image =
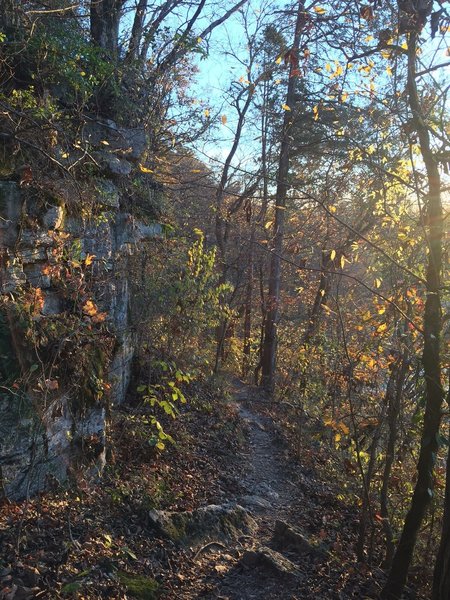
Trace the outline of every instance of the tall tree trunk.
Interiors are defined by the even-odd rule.
[[[91,0],[90,9],[90,28],[92,40],[101,48],[105,51],[111,60],[117,61],[118,57],[118,49],[119,27],[123,4],[123,0]]]
[[[310,314],[306,331],[303,340],[303,345],[305,346],[309,345],[317,333],[319,328],[321,309],[324,304],[326,304],[330,290],[331,284],[331,279],[332,275],[329,271],[333,268],[333,262],[330,251],[322,249],[321,266],[321,271],[319,283],[316,293],[314,302]],[[339,251],[336,255],[335,260],[339,264],[340,258],[342,254]]]
[[[262,387],[271,395],[274,391],[277,343],[277,324],[279,308],[281,275],[281,256],[283,244],[286,202],[288,189],[288,180],[290,161],[290,150],[291,144],[290,135],[293,119],[291,110],[287,109],[284,116],[281,139],[275,205],[274,237],[273,242],[270,269],[266,316],[264,326],[264,338],[261,364],[262,370]],[[302,29],[305,21],[304,0],[300,0],[298,4],[294,38],[292,48],[292,56],[298,53]],[[296,74],[296,68],[295,61],[291,61],[289,72],[289,77],[286,96],[286,105],[292,110],[295,104]]]
[[[390,478],[395,458],[395,453],[398,434],[398,420],[400,412],[402,391],[408,367],[408,355],[406,350],[401,357],[392,366],[392,370],[386,393],[387,409],[388,418],[387,419],[389,429],[385,461],[382,480],[382,485],[380,493],[380,513],[383,520],[382,524],[385,537],[386,550],[384,562],[384,568],[389,569],[392,563],[395,549],[394,541],[394,537],[391,525],[388,504],[388,495]]]
[[[114,65],[118,64],[119,56],[119,29],[123,5],[124,0],[91,0],[90,7],[90,30],[93,43],[102,49],[106,58]],[[115,119],[118,107],[117,92],[119,83],[118,72],[116,68],[109,77],[98,90],[96,99],[98,113],[104,117]]]
[[[418,533],[433,494],[434,482],[434,466],[438,448],[438,436],[441,419],[441,410],[444,394],[441,378],[440,339],[441,333],[441,307],[440,296],[442,261],[443,217],[440,177],[438,163],[431,148],[429,133],[421,107],[416,85],[416,57],[418,32],[411,32],[408,39],[408,79],[407,90],[414,128],[417,132],[428,181],[428,197],[427,214],[429,221],[428,241],[429,251],[426,277],[427,293],[424,315],[424,345],[422,358],[425,380],[425,410],[418,464],[418,476],[409,512],[406,517],[401,537],[395,553],[388,579],[380,597],[391,600],[400,598],[405,585]],[[437,579],[448,577],[448,573]],[[435,587],[440,585],[439,581]]]
[[[253,283],[254,271],[254,247],[255,233],[254,226],[252,223],[251,230],[247,275],[247,281],[245,297],[244,315],[243,356],[242,371],[243,377],[247,376],[249,370],[251,359],[251,340],[252,318]]]
[[[127,59],[134,60],[139,57],[140,48],[144,30],[145,17],[147,12],[148,0],[139,0],[134,17],[132,29],[127,52]]]
[[[0,0],[0,27],[2,32],[7,36],[8,40],[14,39],[15,40],[19,32],[21,33],[21,15],[17,1],[18,0]]]
[[[364,479],[363,484],[363,493],[358,533],[358,538],[356,548],[357,559],[361,562],[365,560],[365,547],[366,531],[369,524],[373,531],[374,526],[370,494],[371,492],[372,481],[376,465],[376,455],[382,432],[385,417],[386,407],[384,406],[379,417],[379,422],[374,434],[370,447],[368,467],[366,473],[361,473]]]

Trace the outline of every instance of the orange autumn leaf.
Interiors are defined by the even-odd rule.
[[[100,312],[92,316],[92,322],[97,324],[98,323],[104,322],[107,316],[107,313],[105,312]]]
[[[87,300],[82,309],[84,314],[91,317],[97,314],[98,310],[96,304],[91,300]]]

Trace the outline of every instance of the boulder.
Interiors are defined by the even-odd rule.
[[[51,280],[50,276],[44,273],[42,265],[38,263],[32,264],[23,265],[23,271],[25,275],[27,282],[34,287],[45,289],[49,288],[51,285]]]
[[[159,511],[155,510],[149,512],[149,521],[159,532],[173,541],[181,544],[194,547],[210,541],[222,540],[226,541],[235,540],[243,535],[253,535],[257,530],[257,524],[244,508],[236,504],[228,503],[220,505],[209,505],[192,511],[178,512]]]
[[[63,207],[59,206],[51,206],[42,217],[42,221],[44,228],[49,229],[47,230],[61,229],[64,223],[64,211]]]
[[[239,501],[242,506],[246,507],[250,507],[254,509],[264,510],[271,509],[273,505],[269,501],[262,497],[255,495],[246,495],[241,497],[240,497]]]
[[[134,128],[121,127],[111,120],[90,120],[85,124],[83,132],[83,141],[87,143],[91,148],[96,149],[98,148],[107,149],[116,154],[133,161],[139,160],[147,148],[148,142],[146,132],[142,127]]]
[[[113,182],[107,179],[96,178],[95,183],[95,187],[97,194],[96,200],[101,205],[109,208],[118,209],[120,208],[120,194],[119,189],[115,186]]]
[[[240,561],[243,566],[250,568],[260,568],[270,572],[276,576],[289,577],[295,577],[301,574],[300,573],[295,564],[280,553],[265,546],[261,546],[255,549],[245,551]]]
[[[295,552],[302,555],[312,555],[317,556],[321,554],[321,550],[313,546],[308,541],[298,529],[280,520],[277,520],[275,526],[272,542],[273,546],[279,551],[283,551],[287,550]]]
[[[120,158],[113,154],[107,151],[100,151],[93,153],[94,158],[98,161],[107,175],[112,176],[126,177],[131,173],[132,169],[132,165],[128,160]]]

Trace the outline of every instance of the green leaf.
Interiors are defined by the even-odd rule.
[[[82,584],[79,582],[73,582],[66,584],[62,587],[61,592],[63,594],[73,594],[77,592],[81,589]]]
[[[123,552],[128,555],[128,556],[134,560],[137,560],[137,557],[135,553],[129,548],[125,546],[125,547],[122,548]]]

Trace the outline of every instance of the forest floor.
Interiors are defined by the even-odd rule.
[[[280,419],[274,418],[279,409],[267,402],[254,390],[233,379],[228,384],[228,393],[219,400],[217,390],[201,391],[192,405],[169,429],[177,444],[160,454],[147,445],[148,431],[136,412],[117,415],[111,434],[116,449],[102,481],[93,484],[74,472],[70,486],[47,493],[26,502],[3,504],[0,514],[0,600],[27,600],[33,598],[127,599],[132,598],[171,600],[275,600],[377,598],[385,577],[381,569],[357,562],[354,553],[358,524],[358,512],[332,476],[328,455],[318,448],[304,448],[301,463],[294,457]],[[155,527],[155,515],[183,513],[212,505],[226,508],[244,506],[251,518],[251,532],[222,537],[206,530],[191,544],[171,540]],[[409,590],[405,598],[426,598]],[[423,574],[412,574],[419,586]]]

